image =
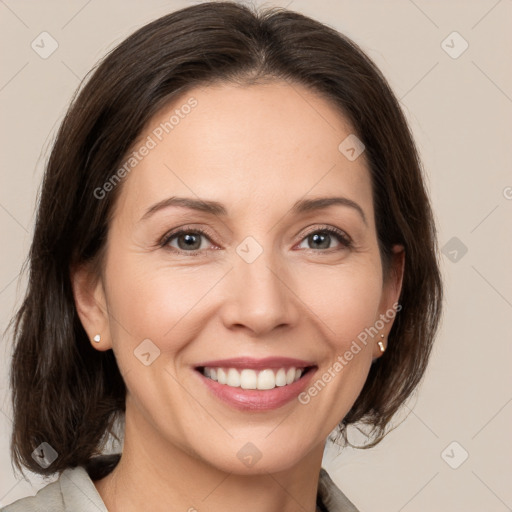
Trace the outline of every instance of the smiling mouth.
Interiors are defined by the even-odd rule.
[[[285,387],[290,385],[299,380],[311,370],[316,367],[312,366],[297,368],[299,367],[283,367],[278,369],[264,368],[259,370],[247,368],[243,369],[219,367],[207,367],[205,366],[196,368],[203,376],[225,386],[250,390],[271,390],[277,387]]]

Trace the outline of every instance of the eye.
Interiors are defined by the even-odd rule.
[[[329,245],[334,237],[341,245],[341,249],[351,248],[352,242],[346,233],[339,229],[332,227],[325,227],[323,228],[317,228],[307,234],[303,240],[311,243],[313,249],[333,250],[333,248]]]
[[[186,253],[189,255],[198,255],[198,252],[206,248],[202,244],[202,238],[205,238],[211,242],[209,235],[204,231],[200,229],[182,228],[166,235],[165,235],[160,245],[163,247],[169,247],[179,253]],[[175,241],[177,242],[177,247],[171,243]]]
[[[204,238],[212,244],[210,235],[204,230],[196,228],[183,227],[164,236],[159,245],[169,249],[180,254],[186,254],[190,256],[199,256],[201,252],[208,249],[202,244]],[[349,236],[343,231],[333,227],[327,226],[321,228],[317,227],[306,234],[303,240],[311,243],[311,247],[305,247],[310,250],[320,249],[320,252],[329,252],[346,249],[352,247],[352,242]],[[341,247],[335,248],[330,247],[333,238],[336,239]]]

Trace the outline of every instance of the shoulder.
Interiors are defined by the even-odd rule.
[[[47,485],[38,491],[36,495],[22,498],[1,509],[0,512],[36,512],[47,510],[51,510],[54,512],[59,512],[64,511],[64,503],[59,481],[58,480]]]
[[[320,471],[320,474],[318,486],[318,495],[321,500],[323,507],[324,512],[359,512],[355,506],[336,485],[332,480],[326,470],[322,467]]]
[[[1,509],[0,512],[108,512],[88,473],[84,467],[79,466],[74,468],[69,468],[63,471],[58,479],[39,490],[35,496],[22,498],[7,506]]]

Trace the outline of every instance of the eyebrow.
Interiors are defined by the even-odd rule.
[[[222,203],[212,200],[201,200],[190,198],[173,196],[156,203],[147,210],[140,220],[145,220],[158,211],[170,207],[180,207],[211,214],[225,218],[228,214],[226,207]],[[322,198],[302,199],[297,201],[289,211],[293,214],[299,214],[324,209],[334,205],[339,205],[352,208],[358,212],[367,226],[367,220],[364,212],[359,204],[348,198],[344,197],[320,197]]]

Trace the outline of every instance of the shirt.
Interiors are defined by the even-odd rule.
[[[93,482],[105,476],[113,469],[119,460],[121,454],[113,454],[109,455],[103,455],[93,458],[87,467],[83,466],[68,468],[61,473],[58,479],[39,490],[36,495],[22,498],[1,509],[0,512],[108,512],[106,507]],[[356,508],[333,482],[325,469],[321,467],[319,478],[317,497],[317,512],[359,512]]]

